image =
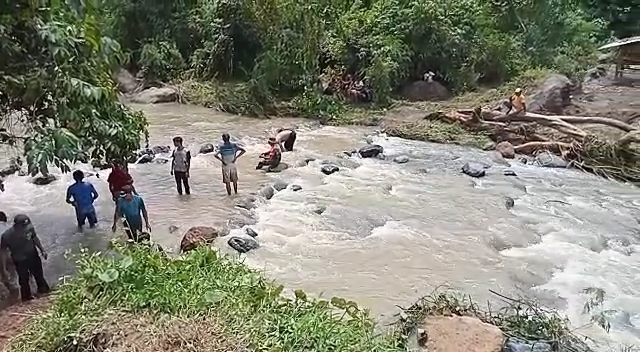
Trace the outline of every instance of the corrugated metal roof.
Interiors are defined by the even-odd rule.
[[[630,44],[635,43],[640,43],[640,36],[634,36],[636,37],[631,37],[627,38],[611,43],[605,45],[597,49],[599,50],[603,50],[613,48]]]

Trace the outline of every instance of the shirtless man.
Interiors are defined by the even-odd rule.
[[[289,129],[279,128],[275,138],[282,151],[293,151],[293,146],[295,142],[296,138],[296,133],[293,129]]]

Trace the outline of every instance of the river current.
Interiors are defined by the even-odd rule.
[[[511,167],[496,163],[490,153],[468,148],[411,141],[374,134],[370,128],[322,127],[298,120],[258,120],[216,113],[199,107],[170,105],[134,106],[145,111],[150,121],[150,145],[170,145],[172,136],[180,135],[195,154],[202,143],[217,143],[224,131],[241,140],[248,152],[239,161],[240,195],[227,197],[221,179],[219,166],[212,155],[195,155],[191,172],[192,196],[177,196],[168,164],[130,165],[130,170],[150,212],[153,238],[167,249],[177,250],[183,232],[192,226],[247,223],[259,233],[260,248],[247,254],[243,260],[286,286],[326,297],[339,296],[352,299],[367,307],[382,321],[389,321],[399,306],[406,306],[443,284],[469,293],[479,301],[493,300],[490,289],[508,296],[531,296],[567,315],[576,328],[589,323],[590,315],[583,313],[583,306],[590,297],[581,291],[593,286],[606,291],[604,309],[615,310],[610,319],[612,326],[609,334],[596,327],[581,328],[580,332],[596,340],[597,347],[605,350],[610,343],[640,345],[640,189],[571,170],[542,168],[511,161]],[[98,202],[99,230],[76,233],[73,209],[64,202],[66,187],[72,182],[70,173],[48,186],[34,186],[25,177],[11,176],[5,181],[6,191],[0,194],[0,208],[10,216],[22,211],[30,215],[51,255],[45,270],[52,283],[72,269],[62,254],[81,245],[101,250],[109,237],[113,208],[106,186],[108,169],[89,179],[102,195]],[[280,173],[266,173],[254,169],[258,154],[268,149],[265,140],[275,127],[297,125],[299,130],[294,152],[283,154],[283,161],[292,167]],[[301,191],[283,190],[251,212],[233,206],[242,196],[280,180],[303,187]],[[345,151],[366,145],[366,139],[384,147],[387,160],[338,157]],[[469,160],[492,164],[484,178],[473,179],[460,173],[460,167]],[[340,165],[340,172],[327,176],[319,172],[322,160],[330,160]],[[410,162],[401,165],[391,161],[395,155],[408,155]],[[506,196],[516,200],[513,209],[505,207]],[[223,238],[215,245],[232,254]],[[302,167],[294,167],[310,156],[317,159]],[[517,173],[516,177],[502,175],[505,167]],[[79,169],[90,170],[89,165],[77,165]],[[316,212],[318,207],[327,208],[321,215]],[[180,229],[171,233],[170,226]]]

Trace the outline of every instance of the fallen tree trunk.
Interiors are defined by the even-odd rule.
[[[547,141],[545,142],[530,142],[520,145],[514,147],[515,152],[525,154],[532,154],[537,151],[542,149],[547,150],[562,155],[565,153],[563,152],[572,148],[572,143],[561,142]]]

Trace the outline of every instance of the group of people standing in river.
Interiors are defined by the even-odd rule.
[[[30,218],[24,214],[14,215],[12,226],[8,226],[8,218],[4,212],[0,212],[0,225],[6,228],[2,233],[0,239],[0,279],[11,295],[19,290],[14,281],[17,273],[21,300],[26,301],[33,299],[30,283],[31,275],[36,280],[38,294],[46,294],[51,290],[44,277],[42,259],[46,260],[48,255],[40,242]],[[138,242],[148,239],[151,229],[145,203],[142,197],[137,193],[125,162],[112,160],[110,173],[107,180],[110,192],[115,205],[112,227],[112,231],[116,231],[119,220],[123,219],[126,234],[131,241]],[[74,207],[78,227],[80,231],[88,221],[90,228],[95,228],[98,220],[94,204],[99,195],[95,187],[90,183],[84,181],[85,175],[81,170],[73,171],[74,183],[68,187],[66,194],[66,202]],[[238,174],[236,164],[237,159],[246,153],[245,149],[232,142],[229,134],[224,133],[215,153],[214,157],[221,162],[222,180],[225,185],[227,194],[238,193]],[[170,174],[174,176],[178,194],[191,194],[190,182],[191,152],[184,146],[182,137],[174,137],[173,142],[175,148],[172,153]],[[269,150],[261,154],[256,170],[266,167],[271,171],[280,164],[282,152],[292,151],[296,138],[296,132],[292,129],[280,128],[275,136],[268,139]]]

